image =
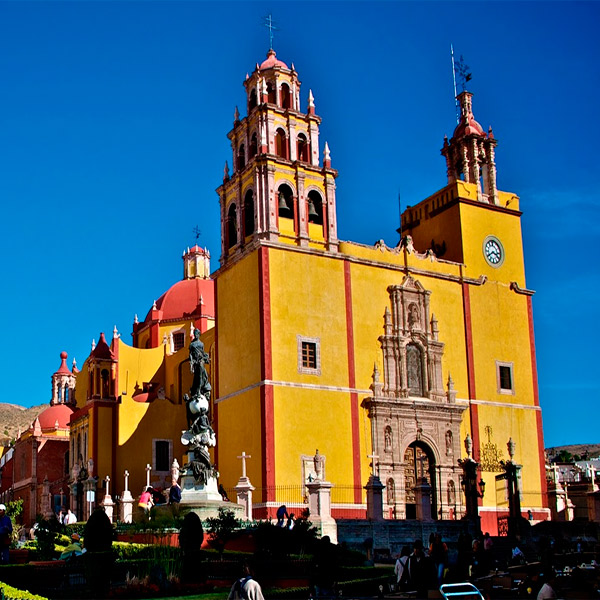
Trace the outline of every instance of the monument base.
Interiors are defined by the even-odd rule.
[[[210,476],[206,484],[199,484],[192,475],[184,475],[181,482],[182,494],[180,508],[186,512],[190,511],[195,513],[203,520],[212,517],[218,517],[219,508],[224,508],[233,511],[237,519],[242,519],[244,516],[244,511],[242,506],[231,502],[223,501],[222,497],[218,491],[217,479]]]

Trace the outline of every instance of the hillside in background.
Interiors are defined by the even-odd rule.
[[[50,405],[48,403],[28,408],[14,404],[0,403],[0,445],[7,445],[9,441],[17,437],[19,429],[23,432],[27,429],[40,413]]]
[[[578,457],[582,460],[586,460],[588,459],[600,457],[600,444],[574,444],[562,446],[552,447],[545,449],[549,460],[551,460],[562,452],[569,453],[573,458]]]

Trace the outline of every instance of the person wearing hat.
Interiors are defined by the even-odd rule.
[[[8,564],[9,560],[9,547],[11,542],[12,532],[13,531],[11,519],[6,513],[6,507],[4,504],[0,504],[0,564]]]
[[[82,548],[80,535],[74,532],[71,536],[71,542],[65,549],[60,556],[60,560],[66,560],[82,554],[86,551]]]

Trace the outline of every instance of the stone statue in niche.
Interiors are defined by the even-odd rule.
[[[408,320],[409,328],[418,328],[420,325],[420,317],[419,310],[416,304],[412,303],[409,305],[408,316]]]
[[[456,494],[455,485],[453,480],[449,480],[447,486],[447,494],[448,504],[450,505],[454,505],[456,501]]]
[[[452,455],[453,450],[452,447],[453,437],[452,432],[451,430],[447,430],[445,435],[446,451],[446,455],[448,456]]]
[[[385,444],[384,448],[386,452],[391,452],[392,450],[392,433],[391,429],[388,425],[385,430],[384,438],[384,442]]]

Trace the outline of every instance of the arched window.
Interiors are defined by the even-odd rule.
[[[250,94],[249,101],[249,112],[256,108],[257,104],[257,93],[255,88],[253,88]]]
[[[323,225],[323,205],[321,195],[316,190],[311,190],[308,194],[308,217],[309,223],[313,223]]]
[[[410,394],[414,396],[423,397],[423,380],[421,351],[418,346],[409,343],[406,349],[407,371],[407,381]]]
[[[292,108],[291,103],[291,95],[289,87],[286,83],[282,83],[280,90],[280,98],[281,102],[280,104],[282,108],[288,108],[286,109]]]
[[[387,452],[392,452],[392,430],[390,426],[389,425],[385,427],[384,440],[384,450]]]
[[[293,192],[291,188],[286,184],[282,184],[279,188],[278,193],[278,213],[280,218],[287,218],[291,219],[294,218],[294,207]]]
[[[268,103],[272,104],[276,104],[276,92],[275,87],[273,82],[268,82],[267,85],[267,89]]]
[[[309,162],[309,147],[307,139],[305,135],[301,133],[298,135],[297,142],[297,160],[305,162]]]
[[[245,165],[245,148],[244,144],[241,144],[238,151],[237,162],[237,169],[238,171],[242,171],[244,169]]]
[[[278,128],[275,135],[275,154],[280,157],[285,159],[289,158],[287,137],[284,129]]]
[[[244,200],[244,236],[246,237],[254,233],[254,209],[253,192],[251,189],[246,192]]]
[[[228,211],[227,222],[227,249],[231,248],[237,244],[237,221],[236,206],[235,204],[231,204]]]
[[[107,369],[103,369],[101,372],[101,398],[107,398],[110,396],[109,391],[109,373]]]
[[[249,146],[249,159],[250,159],[257,155],[258,151],[257,150],[257,136],[256,132],[252,134]]]

